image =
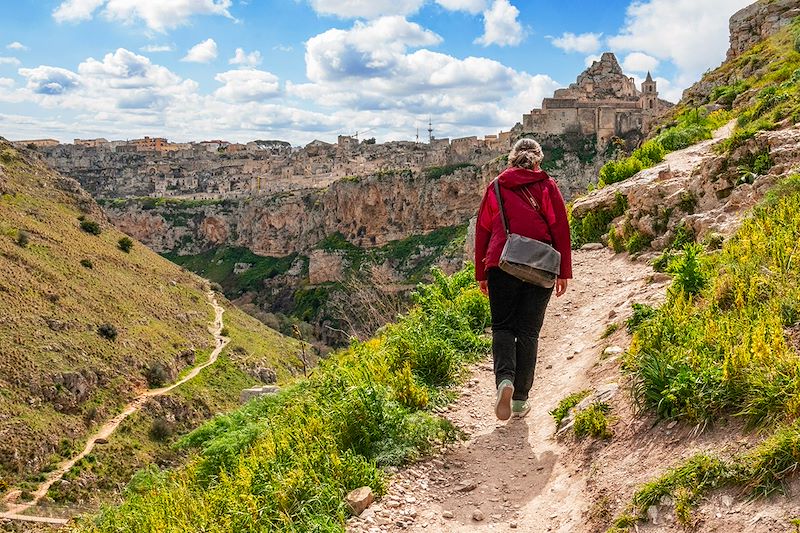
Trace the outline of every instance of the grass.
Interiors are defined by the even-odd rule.
[[[797,415],[796,407],[800,401],[800,372],[796,363],[796,353],[787,340],[785,329],[794,326],[800,307],[800,272],[796,267],[800,220],[800,178],[795,176],[784,183],[761,205],[719,252],[703,255],[701,245],[689,245],[669,269],[676,275],[665,305],[637,323],[627,368],[637,383],[640,398],[662,416],[685,418],[694,422],[706,423],[727,412],[733,412],[745,417],[754,425],[789,419]]]
[[[195,353],[195,365],[207,359],[213,342],[207,328],[214,315],[204,293],[205,282],[137,244],[126,254],[119,247],[123,234],[106,226],[98,236],[82,231],[76,221],[100,220],[100,210],[84,198],[58,189],[59,177],[46,167],[15,152],[9,163],[2,163],[5,193],[0,198],[0,341],[4,354],[0,364],[0,412],[12,415],[3,422],[9,436],[0,442],[0,486],[34,489],[37,478],[83,446],[88,434],[119,411],[145,385],[144,369],[159,367],[185,371],[190,363],[181,357],[186,351]],[[202,371],[196,378],[130,418],[108,444],[96,447],[91,461],[84,461],[70,475],[81,482],[55,486],[49,496],[60,502],[110,500],[137,469],[149,464],[176,464],[191,455],[172,451],[173,437],[157,443],[148,436],[156,418],[173,413],[175,436],[185,433],[217,413],[237,407],[240,389],[256,384],[259,369],[273,369],[280,383],[290,380],[297,374],[299,343],[279,335],[233,307],[226,308],[225,323],[233,339],[216,364]],[[86,391],[82,397],[69,390],[61,376],[84,375]],[[28,239],[25,248],[17,243],[20,228],[24,228]]]
[[[624,369],[632,378],[639,403],[663,417],[704,425],[731,415],[743,417],[752,426],[758,426],[767,437],[753,448],[727,458],[707,453],[696,455],[640,487],[615,527],[622,528],[643,517],[648,506],[668,494],[676,501],[676,519],[687,527],[692,524],[691,509],[707,492],[719,487],[738,487],[760,498],[782,490],[784,480],[800,466],[800,372],[797,349],[790,336],[800,326],[800,270],[797,266],[800,231],[800,176],[794,175],[772,189],[731,239],[725,242],[720,250],[705,253],[699,244],[688,244],[669,269],[676,275],[665,302],[658,310],[640,305],[627,325],[635,334]]]
[[[231,298],[235,298],[248,291],[258,292],[263,286],[264,280],[270,279],[287,272],[298,258],[296,254],[283,257],[270,257],[257,255],[245,248],[231,247],[221,247],[196,255],[179,255],[175,252],[163,253],[163,257],[208,279],[221,285],[226,295]],[[237,263],[252,265],[246,270],[239,273],[234,272]]]
[[[125,502],[83,522],[78,531],[202,530],[209,531],[342,531],[347,513],[342,497],[353,488],[369,484],[378,495],[386,485],[380,465],[399,464],[429,451],[435,444],[454,437],[454,430],[448,423],[431,415],[427,409],[447,400],[446,387],[461,380],[466,365],[487,353],[488,343],[481,335],[488,320],[488,304],[474,284],[471,267],[451,277],[436,274],[434,283],[418,287],[417,306],[381,336],[364,343],[356,343],[322,363],[309,379],[286,388],[278,396],[252,401],[239,410],[219,417],[182,439],[179,445],[194,457],[186,467],[170,471],[147,470],[138,475],[128,487]]]
[[[576,413],[573,429],[575,435],[579,440],[588,436],[603,439],[608,439],[612,437],[613,433],[609,426],[610,422],[607,416],[610,411],[610,406],[604,402],[595,401],[585,408]]]
[[[84,198],[59,189],[59,177],[40,163],[14,151],[15,156],[2,164],[6,194],[0,196],[0,343],[4,347],[0,368],[3,391],[0,397],[0,412],[13,414],[3,425],[14,436],[0,441],[0,477],[12,484],[46,466],[63,437],[82,441],[91,429],[83,417],[89,406],[96,406],[98,419],[106,419],[131,397],[144,379],[141,370],[157,360],[174,362],[181,352],[191,347],[200,350],[210,345],[211,338],[206,329],[213,315],[204,295],[201,280],[175,267],[144,247],[136,247],[130,255],[119,252],[118,241],[125,235],[107,226],[98,236],[80,230],[77,218],[98,220],[102,213]],[[81,397],[58,385],[63,374],[83,372],[87,390]],[[113,343],[97,334],[102,324],[113,324],[118,332]],[[21,227],[28,233],[28,244],[21,248],[15,240]],[[12,153],[11,148],[1,147],[4,153]]]
[[[437,179],[454,173],[458,170],[465,168],[477,169],[476,165],[469,163],[459,163],[437,167],[426,168],[423,172],[427,179]]]
[[[728,152],[754,136],[759,131],[768,130],[800,122],[800,54],[795,45],[800,35],[800,17],[796,17],[792,23],[775,34],[753,46],[733,60],[727,61],[720,67],[706,74],[702,82],[714,87],[705,100],[700,102],[682,102],[673,110],[676,117],[702,105],[715,104],[724,106],[737,121],[732,136],[719,145],[720,152]],[[749,76],[742,78],[740,72],[747,72]],[[726,83],[732,79],[737,80],[732,83]]]
[[[592,392],[589,390],[583,390],[569,395],[561,400],[556,408],[548,413],[554,418],[557,430],[560,426],[562,421],[568,414],[570,410],[578,404]]]
[[[675,501],[676,522],[687,528],[693,523],[691,511],[694,506],[712,490],[727,487],[738,488],[753,497],[766,497],[783,489],[783,482],[795,472],[800,462],[800,419],[791,424],[782,426],[772,435],[750,450],[738,453],[727,459],[708,453],[699,453],[671,468],[658,477],[642,485],[636,490],[628,507],[615,521],[611,531],[623,530],[634,525],[637,521],[645,519],[648,507],[659,503],[667,495]]]

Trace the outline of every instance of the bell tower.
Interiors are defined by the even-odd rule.
[[[658,94],[656,83],[653,79],[649,71],[645,80],[642,84],[642,93],[641,98],[642,108],[646,111],[656,113],[659,107]]]

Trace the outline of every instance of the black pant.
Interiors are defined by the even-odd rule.
[[[506,378],[514,383],[513,400],[526,400],[533,383],[537,354],[539,332],[542,326],[547,306],[553,290],[527,283],[497,268],[491,268],[487,271],[490,307],[492,320],[492,344],[496,385]]]

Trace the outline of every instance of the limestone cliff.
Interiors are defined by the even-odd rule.
[[[378,174],[366,178],[341,180],[324,189],[310,189],[238,200],[198,201],[155,201],[144,199],[104,202],[105,211],[116,226],[159,252],[176,252],[183,255],[200,253],[222,245],[247,248],[257,254],[267,256],[285,256],[295,253],[305,253],[328,236],[337,233],[353,245],[365,248],[375,247],[414,235],[464,223],[477,209],[485,177],[476,166],[466,166],[439,177],[405,171]]]

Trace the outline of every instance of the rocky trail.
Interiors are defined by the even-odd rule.
[[[140,410],[149,399],[163,395],[196,377],[205,368],[215,363],[220,353],[228,343],[230,339],[222,335],[224,309],[217,301],[212,291],[207,293],[209,304],[214,308],[215,316],[213,321],[208,330],[214,337],[215,347],[207,361],[196,366],[183,377],[171,385],[161,388],[147,390],[126,405],[123,411],[107,422],[88,438],[86,446],[79,454],[59,464],[56,469],[49,473],[46,480],[41,483],[36,490],[32,492],[32,499],[19,503],[20,491],[12,491],[7,494],[4,503],[7,509],[0,514],[0,519],[40,523],[54,525],[62,525],[68,523],[66,519],[32,515],[27,513],[35,510],[35,506],[47,493],[51,486],[59,480],[79,461],[91,452],[96,445],[105,443],[127,417]]]
[[[349,532],[419,531],[454,532],[472,531],[569,532],[582,531],[583,513],[590,503],[585,496],[590,473],[572,460],[569,449],[556,439],[554,421],[548,413],[568,394],[604,384],[590,382],[589,371],[600,365],[616,367],[613,356],[601,362],[602,352],[610,341],[599,339],[609,323],[625,320],[633,302],[656,303],[664,293],[667,277],[653,275],[652,268],[644,262],[632,262],[624,256],[602,249],[577,251],[574,257],[575,278],[564,296],[551,299],[541,336],[535,381],[530,397],[533,407],[528,417],[501,422],[494,416],[494,380],[490,359],[479,364],[457,400],[443,415],[470,435],[466,441],[450,446],[440,455],[397,472],[385,497],[348,523]],[[618,376],[612,374],[611,381],[615,382]]]

